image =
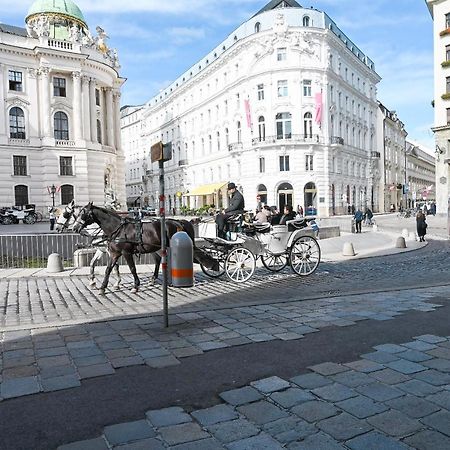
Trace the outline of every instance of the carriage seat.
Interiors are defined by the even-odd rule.
[[[286,223],[288,227],[289,231],[293,231],[305,228],[308,226],[307,220],[303,218],[301,219],[296,219],[288,221]]]
[[[271,228],[271,224],[267,222],[263,223],[254,223],[253,225],[256,231],[256,232],[261,233],[261,234],[270,232]]]

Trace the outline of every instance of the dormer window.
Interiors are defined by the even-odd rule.
[[[309,27],[310,25],[310,17],[308,16],[304,16],[303,19],[303,26],[305,27]]]
[[[450,13],[449,13],[445,15],[445,27],[446,29],[450,28]]]
[[[261,30],[261,26],[260,22],[257,22],[255,25],[255,33],[259,33]]]

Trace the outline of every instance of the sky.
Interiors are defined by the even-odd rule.
[[[144,103],[193,65],[266,4],[268,0],[136,0],[75,0],[94,35],[96,25],[102,26],[110,37],[109,46],[118,49],[121,66],[121,75],[127,79],[122,92],[122,105],[129,104],[135,105]],[[357,46],[375,62],[376,71],[383,78],[378,87],[378,99],[389,109],[395,111],[407,130],[408,137],[434,149],[434,138],[430,129],[433,124],[433,54],[432,21],[424,0],[310,0],[306,3],[298,0],[302,6],[314,8],[326,12]],[[0,0],[0,22],[24,27],[24,18],[33,0],[15,0],[12,8],[10,0]]]

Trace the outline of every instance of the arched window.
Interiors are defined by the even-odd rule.
[[[63,112],[55,112],[54,119],[54,138],[57,140],[69,140],[69,128],[68,119],[67,115]]]
[[[265,120],[264,116],[260,116],[258,119],[258,123],[259,141],[262,142],[260,141],[265,141]]]
[[[291,113],[278,113],[276,116],[276,121],[277,139],[291,139],[292,136],[291,119],[292,116]]]
[[[17,185],[14,187],[15,199],[15,206],[24,206],[28,204],[29,204],[28,193],[28,187],[25,185]]]
[[[237,123],[237,142],[240,143],[242,142],[242,134],[241,123],[239,120]]]
[[[257,22],[255,25],[255,33],[259,33],[261,30],[261,26],[260,22]]]
[[[218,132],[216,133],[217,145],[217,151],[220,151],[220,132]]]
[[[310,17],[308,16],[304,16],[303,19],[303,26],[305,27],[309,27],[310,25]]]
[[[101,144],[102,142],[102,128],[101,121],[97,119],[97,142]]]
[[[24,113],[22,109],[17,107],[12,107],[9,113],[10,123],[10,138],[19,139],[26,139],[25,126],[25,120]]]
[[[304,114],[304,137],[312,137],[312,113],[308,112]]]
[[[65,184],[67,185],[61,185],[61,203],[62,205],[66,205],[70,203],[74,198],[74,189],[72,185]]]
[[[227,127],[225,130],[225,140],[226,146],[228,149],[229,141],[229,130]]]

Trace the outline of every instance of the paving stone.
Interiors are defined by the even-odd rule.
[[[173,356],[168,356],[164,357],[158,357],[149,359],[145,359],[145,364],[153,368],[161,368],[165,367],[174,366],[180,364],[179,360]]]
[[[325,386],[333,383],[333,381],[319,374],[315,373],[309,373],[307,374],[301,375],[291,378],[290,381],[295,384],[305,389],[313,389],[319,387]]]
[[[384,364],[390,368],[404,374],[411,374],[426,370],[428,369],[428,368],[424,366],[417,363],[401,359],[397,360],[399,361],[395,361],[388,363]]]
[[[215,425],[209,426],[207,427],[209,432],[213,434],[219,441],[226,443],[238,440],[257,435],[260,431],[255,425],[245,419],[239,419],[226,422],[222,422]]]
[[[379,351],[393,354],[400,353],[405,351],[405,348],[399,345],[395,344],[384,344],[376,346],[373,348]]]
[[[4,398],[4,399],[23,396],[33,394],[39,392],[41,388],[40,388],[37,377],[33,376],[34,377],[14,378],[16,379],[4,380],[1,384],[0,393],[0,397]]]
[[[450,371],[450,360],[448,360],[440,358],[433,358],[433,359],[423,362],[422,364],[427,367],[438,370],[439,371],[449,373]]]
[[[439,336],[431,335],[422,335],[420,336],[414,337],[414,339],[426,342],[432,344],[441,343],[439,342],[444,342],[448,339]]]
[[[200,342],[196,344],[201,350],[205,352],[217,349],[229,347],[226,343],[222,342],[212,341],[208,341],[206,342]]]
[[[396,437],[406,436],[417,431],[423,427],[419,421],[410,418],[399,411],[391,410],[368,418],[367,421],[376,428],[389,435]]]
[[[400,355],[402,359],[405,359],[414,362],[421,362],[432,359],[432,358],[433,357],[426,353],[419,351],[410,349]]]
[[[184,444],[185,443],[196,441],[210,437],[206,432],[202,430],[198,424],[194,423],[183,423],[183,424],[168,426],[169,427],[160,428],[159,432],[163,440],[167,442],[170,445]]]
[[[373,400],[383,402],[395,398],[403,396],[404,392],[393,387],[384,384],[382,383],[376,382],[366,386],[362,386],[355,388],[356,391],[365,396],[372,398]]]
[[[108,450],[108,447],[104,438],[100,437],[93,439],[80,441],[64,445],[58,447],[57,450]]]
[[[278,377],[275,376],[263,379],[252,382],[249,384],[261,392],[266,394],[286,389],[290,387],[290,383]]]
[[[291,412],[304,419],[309,422],[316,422],[327,418],[332,417],[339,413],[339,410],[331,404],[327,402],[317,400],[308,402],[298,405],[291,409]]]
[[[330,362],[327,362],[313,366],[307,367],[311,370],[325,376],[334,375],[349,370],[348,368],[340,364],[338,364]]]
[[[37,349],[35,353],[37,358],[42,358],[52,356],[68,355],[68,351],[66,347],[64,346],[60,346],[62,347],[51,348],[41,349]]]
[[[341,414],[321,421],[316,424],[316,426],[337,440],[347,440],[372,430],[372,427],[362,420],[357,419],[346,413]]]
[[[240,413],[246,416],[250,421],[255,423],[258,425],[264,424],[288,416],[288,413],[273,404],[263,400],[255,403],[251,403],[246,405],[240,406],[237,409]]]
[[[344,444],[352,450],[406,450],[411,448],[409,446],[390,437],[386,436],[374,431],[366,434],[362,436],[359,436],[348,441]]]
[[[448,348],[438,347],[438,348],[431,350],[427,351],[428,354],[435,357],[450,360],[450,349]]]
[[[383,363],[395,361],[396,360],[400,358],[393,353],[379,351],[360,355],[362,358],[366,359],[383,364]],[[404,354],[405,353],[402,353],[402,358]]]
[[[30,377],[37,375],[38,375],[38,368],[35,366],[21,366],[23,367],[19,367],[8,369],[4,369],[2,372],[0,368],[0,370],[3,380],[19,378],[23,378]]]
[[[76,374],[76,370],[74,366],[70,365],[66,365],[68,366],[61,366],[50,368],[42,369],[40,372],[40,377],[41,379],[58,377],[60,376],[71,375]]]
[[[101,364],[82,367],[78,368],[78,372],[81,379],[92,378],[106,375],[110,375],[116,373],[112,366],[108,363],[105,364]]]
[[[155,437],[155,432],[149,423],[145,420],[136,421],[104,427],[104,435],[109,444],[113,446],[127,443],[139,440]]]
[[[180,348],[172,350],[173,355],[177,358],[183,358],[201,354],[204,352],[197,348],[193,347],[182,347],[184,348]]]
[[[404,442],[416,449],[421,450],[446,450],[450,449],[450,438],[438,432],[430,430],[424,430],[412,436],[406,438]]]
[[[139,356],[128,356],[130,357],[125,357],[112,359],[110,360],[110,364],[116,369],[123,367],[127,367],[131,366],[140,365],[144,364],[144,360]],[[104,361],[105,364],[108,361]]]
[[[343,385],[338,383],[334,383],[334,384],[326,386],[312,390],[313,394],[322,398],[328,401],[335,402],[347,399],[355,396],[358,394],[354,390],[347,387]]]
[[[62,366],[70,364],[70,360],[68,356],[66,355],[57,355],[59,356],[46,357],[37,359],[37,363],[40,368],[46,368],[58,366]]]
[[[302,389],[296,388],[290,388],[286,390],[281,392],[275,392],[269,396],[277,403],[283,407],[288,409],[294,406],[304,402],[313,400],[316,398],[308,392]]]
[[[373,400],[367,397],[363,396],[359,396],[357,397],[351,398],[335,404],[336,406],[345,411],[360,419],[364,419],[373,415],[386,411],[388,408],[383,404],[374,402]]]
[[[264,398],[262,394],[252,387],[250,386],[245,386],[245,387],[223,392],[219,394],[222,399],[233,406],[237,406],[257,401]]]
[[[419,351],[428,351],[437,348],[437,346],[433,344],[431,344],[421,341],[412,341],[401,345],[407,348]]]
[[[228,450],[281,450],[284,448],[269,435],[262,432],[261,434],[238,441],[233,442],[227,445]]]
[[[54,391],[72,388],[81,386],[81,384],[78,376],[74,374],[68,375],[58,377],[42,379],[41,382],[44,392]]]
[[[166,450],[162,443],[158,440],[154,438],[150,438],[148,439],[140,440],[132,443],[116,446],[115,445],[114,450]]]
[[[267,424],[263,425],[263,430],[269,434],[282,444],[287,444],[294,441],[303,439],[308,436],[317,432],[317,430],[314,426],[299,418],[294,416],[283,418]]]
[[[210,408],[195,411],[190,414],[204,426],[212,425],[220,422],[229,421],[233,420],[238,418],[238,414],[234,410],[234,409],[227,405],[217,405]]]
[[[98,356],[93,356],[78,358],[74,358],[73,360],[74,364],[78,367],[82,367],[92,365],[103,364],[108,362],[107,358],[103,355],[96,355]]]
[[[363,359],[359,360],[344,364],[349,368],[359,372],[368,373],[381,370],[385,368],[385,366],[381,364],[368,360]]]
[[[444,434],[450,438],[450,411],[441,411],[421,419],[421,422],[438,431]]]
[[[406,382],[395,385],[395,387],[413,395],[422,397],[439,392],[440,389],[428,383],[418,380],[414,379]]]
[[[374,372],[371,372],[368,376],[381,382],[387,384],[392,385],[408,381],[410,377],[388,368],[382,370]]]
[[[443,391],[426,397],[427,400],[432,402],[448,410],[450,410],[450,391]]]
[[[175,425],[190,422],[193,420],[181,407],[170,407],[163,409],[146,411],[146,415],[147,419],[156,427],[163,427],[171,425]]]
[[[420,372],[413,375],[414,378],[424,381],[428,383],[436,386],[440,386],[450,384],[450,374],[444,373],[434,370],[429,370]]]
[[[337,442],[337,441],[330,436],[324,433],[320,432],[306,438],[305,440],[291,444],[288,447],[289,450],[343,450],[345,447]]]
[[[413,418],[419,418],[424,417],[440,410],[438,406],[419,397],[407,395],[406,396],[388,401],[386,403],[389,407],[400,411],[409,416]]]
[[[186,443],[170,447],[170,450],[217,450],[226,449],[218,441],[212,438],[207,438],[209,439],[198,440],[194,442]]]
[[[340,383],[346,386],[351,387],[355,387],[369,384],[374,382],[374,379],[370,377],[364,373],[350,370],[346,372],[331,376],[331,377],[335,382]]]
[[[144,358],[145,359],[149,359],[157,357],[165,356],[169,356],[170,354],[171,353],[167,350],[163,348],[153,348],[151,349],[141,350],[138,352],[140,356]]]

